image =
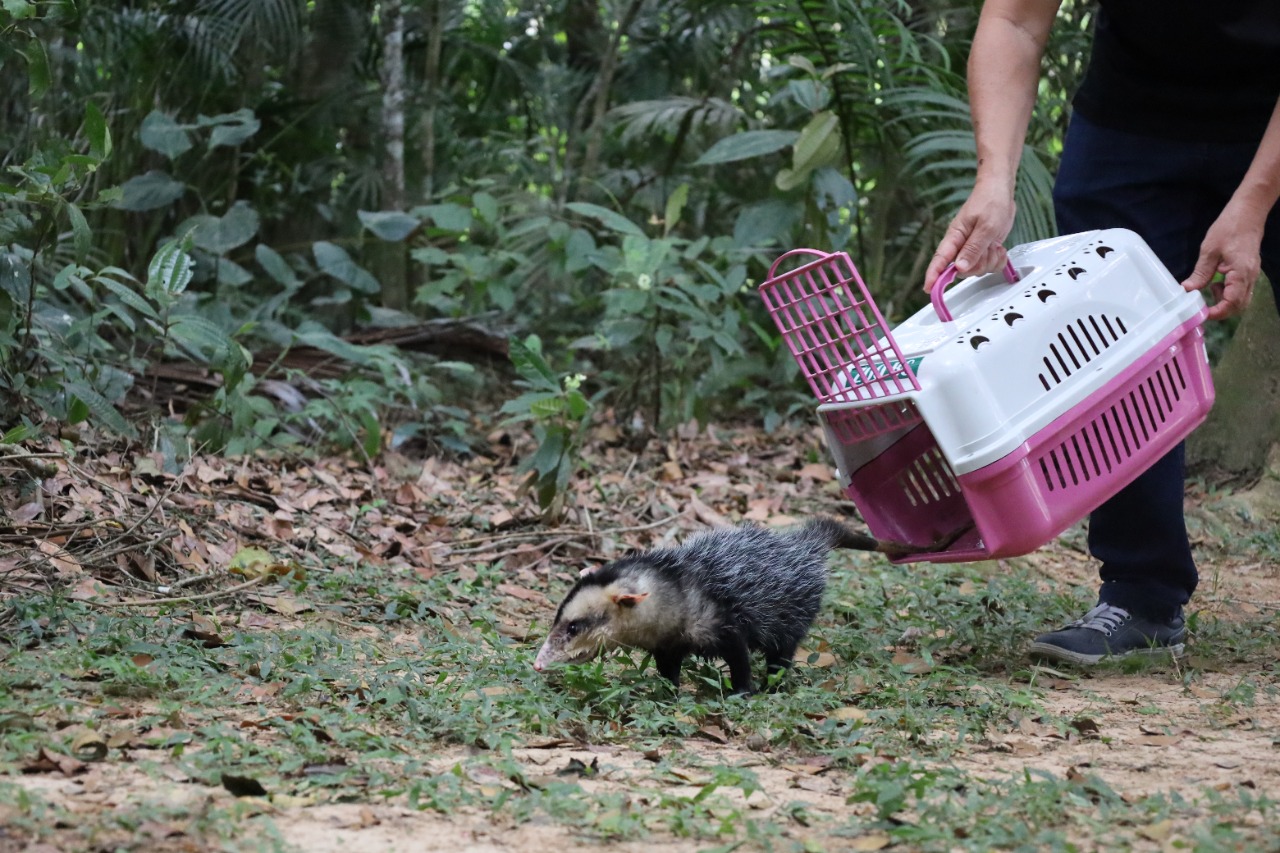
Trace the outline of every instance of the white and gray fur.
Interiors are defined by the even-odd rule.
[[[752,526],[718,529],[695,535],[679,547],[633,554],[582,575],[558,609],[551,631],[533,666],[540,671],[552,664],[584,661],[613,648],[636,648],[652,652],[658,672],[677,685],[682,661],[689,654],[725,659],[734,693],[752,693],[750,651],[762,651],[770,674],[789,667],[798,645],[808,631],[820,607],[827,579],[826,559],[832,547],[885,551],[884,545],[833,520],[819,517],[783,534]]]

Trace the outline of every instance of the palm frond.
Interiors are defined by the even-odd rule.
[[[737,106],[718,98],[703,99],[678,96],[657,100],[635,101],[610,110],[609,117],[620,129],[622,142],[629,143],[653,137],[673,138],[686,123],[690,131],[709,131],[716,135],[725,135],[747,118]]]

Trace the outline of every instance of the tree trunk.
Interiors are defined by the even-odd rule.
[[[424,21],[427,37],[427,45],[424,72],[423,108],[421,122],[422,131],[423,197],[428,202],[432,201],[435,188],[436,156],[436,116],[441,80],[441,65],[443,42],[444,19],[443,0],[426,0],[423,7]]]
[[[605,120],[611,98],[613,81],[627,35],[642,7],[645,0],[632,0],[609,40],[606,52],[602,59],[599,72],[589,92],[580,105],[575,124],[586,128],[587,138],[581,164],[576,176],[576,182],[580,187],[593,178],[598,167],[605,129]]]
[[[382,9],[384,23],[381,80],[383,87],[381,118],[384,147],[382,166],[382,210],[404,211],[406,203],[404,139],[405,135],[405,92],[404,45],[405,23],[402,0],[385,0]],[[382,287],[383,305],[389,308],[404,310],[409,304],[407,273],[406,243],[398,241],[384,243],[379,247],[377,262]]]
[[[1188,469],[1214,482],[1253,483],[1264,473],[1270,448],[1280,442],[1280,321],[1271,287],[1264,281],[1260,282],[1234,336],[1214,372],[1216,401],[1205,424],[1190,436],[1187,443]]]

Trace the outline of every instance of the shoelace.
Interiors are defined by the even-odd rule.
[[[1131,618],[1131,614],[1125,609],[1104,603],[1098,605],[1089,611],[1081,618],[1071,623],[1067,626],[1072,628],[1079,627],[1095,630],[1110,636],[1118,627]]]

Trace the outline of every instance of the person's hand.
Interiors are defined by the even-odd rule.
[[[1260,248],[1266,213],[1251,210],[1246,204],[1230,202],[1210,228],[1201,244],[1199,257],[1193,272],[1182,284],[1185,291],[1198,290],[1208,286],[1216,301],[1208,310],[1208,320],[1222,320],[1240,313],[1247,307],[1260,273]]]
[[[991,272],[1003,267],[1008,259],[1003,243],[1012,227],[1016,210],[1011,188],[989,187],[979,183],[951,222],[926,271],[924,289],[927,293],[949,264],[955,263],[959,277]]]

